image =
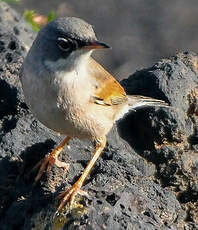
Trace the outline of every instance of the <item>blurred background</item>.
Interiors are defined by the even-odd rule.
[[[112,73],[119,80],[126,78],[132,73],[141,68],[149,67],[161,58],[166,58],[181,51],[192,51],[197,52],[198,40],[198,0],[109,0],[22,0],[17,4],[12,4],[12,7],[22,14],[27,9],[33,9],[38,13],[48,15],[50,11],[55,10],[56,17],[63,16],[76,16],[84,19],[94,26],[98,39],[105,42],[111,46],[113,50],[100,51],[95,53],[95,58],[100,61],[106,69]]]

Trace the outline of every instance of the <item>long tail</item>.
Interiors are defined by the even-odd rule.
[[[157,107],[161,106],[159,107],[169,107],[169,105],[165,102],[162,100],[152,98],[144,96],[136,95],[127,95],[128,99],[128,104],[130,108],[130,109],[134,109],[135,110],[141,108],[150,106],[154,107],[158,106]]]

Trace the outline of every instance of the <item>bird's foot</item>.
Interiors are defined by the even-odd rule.
[[[69,206],[71,207],[73,205],[75,197],[79,194],[79,195],[88,197],[88,193],[80,189],[80,187],[76,182],[71,188],[66,191],[63,192],[56,198],[57,200],[61,199],[61,202],[57,210],[58,213],[63,207],[66,203],[67,202],[69,202]]]
[[[65,172],[69,169],[69,165],[71,164],[63,162],[57,159],[57,157],[52,153],[50,154],[43,159],[37,163],[31,171],[31,172],[35,171],[40,167],[39,171],[35,179],[35,183],[33,184],[35,184],[39,181],[43,174],[46,169],[47,174],[51,169],[53,165],[56,165],[58,167],[59,167],[63,168]]]

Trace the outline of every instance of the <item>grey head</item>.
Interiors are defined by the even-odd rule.
[[[92,50],[102,48],[109,48],[109,46],[104,43],[98,41],[95,34],[92,26],[83,20],[75,17],[62,17],[64,18],[59,18],[51,22],[42,29],[38,34],[29,52],[29,56],[31,56],[31,59],[40,60],[50,71],[54,70],[51,68],[53,63],[59,63],[59,69],[68,68],[67,63],[70,63],[71,68],[81,60],[83,56],[90,56]],[[64,60],[71,60],[68,62],[64,64]],[[46,65],[46,63],[51,63],[50,65]]]

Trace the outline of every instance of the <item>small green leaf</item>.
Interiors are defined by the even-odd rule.
[[[55,18],[55,12],[53,11],[52,10],[48,16],[48,23],[54,20]]]
[[[26,21],[30,23],[34,31],[38,32],[41,28],[34,20],[35,11],[33,10],[26,10],[24,13],[24,17]]]
[[[32,27],[34,31],[38,32],[45,24],[50,22],[54,20],[55,18],[55,12],[53,11],[51,11],[49,15],[48,16],[48,17],[40,15],[41,17],[46,18],[46,23],[42,24],[44,23],[40,23],[39,25],[39,23],[35,21],[35,16],[36,14],[34,10],[26,10],[24,14],[24,17],[27,22],[29,22]]]

